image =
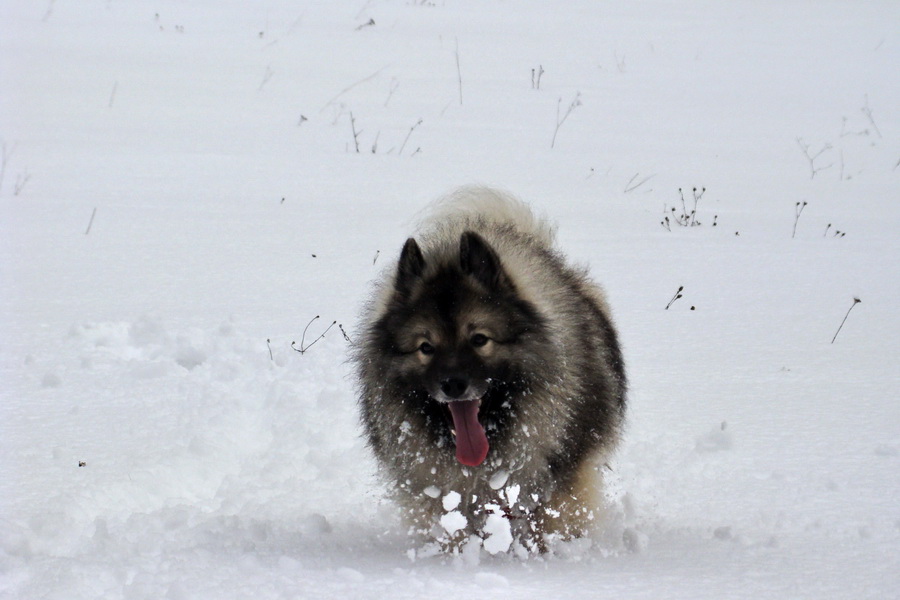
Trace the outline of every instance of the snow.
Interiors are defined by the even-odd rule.
[[[449,598],[500,590],[509,598],[886,598],[900,595],[900,317],[900,112],[900,6],[894,2],[822,2],[568,3],[380,0],[365,2],[32,2],[9,0],[0,4],[0,339],[0,598]],[[607,477],[608,513],[594,538],[554,546],[547,556],[523,558],[505,544],[503,519],[479,551],[447,556],[421,551],[387,498],[358,426],[347,348],[372,279],[395,258],[424,204],[457,186],[475,182],[506,187],[558,222],[560,246],[604,285],[620,331],[631,382],[628,428]],[[676,225],[682,188],[691,209],[693,187],[704,188],[692,228]]]
[[[451,511],[457,508],[461,501],[461,495],[455,491],[451,491],[443,497],[442,501],[442,505],[445,511]]]
[[[440,517],[440,523],[446,533],[451,535],[464,528],[465,528],[468,522],[466,517],[459,510],[451,510]]]
[[[500,506],[488,504],[486,509],[492,511],[487,518],[484,528],[484,532],[487,536],[484,541],[483,546],[486,551],[492,555],[508,551],[513,541],[511,530],[511,524],[509,519],[505,517]]]

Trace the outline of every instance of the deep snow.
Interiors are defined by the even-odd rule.
[[[9,0],[0,6],[0,139],[3,145],[0,217],[0,598],[456,598],[497,592],[513,598],[884,598],[900,596],[900,317],[900,113],[900,6],[893,2],[604,3],[474,2],[68,2]],[[559,222],[560,245],[606,287],[619,327],[631,380],[629,427],[609,478],[610,513],[606,532],[527,561],[511,556],[422,557],[383,495],[374,464],[359,436],[346,342],[337,324],[302,356],[291,348],[311,319],[306,344],[336,320],[352,340],[369,281],[394,259],[426,201],[470,181],[504,186]],[[694,187],[707,188],[697,208],[698,227],[661,226],[664,216]],[[560,126],[552,149],[554,127],[575,98],[580,101]],[[836,340],[830,342],[855,297],[859,298]],[[681,285],[683,297],[664,309]]]

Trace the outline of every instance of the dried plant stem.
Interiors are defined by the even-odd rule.
[[[674,295],[665,308],[667,311],[674,303],[674,302],[681,298],[682,298],[682,296],[681,292],[683,291],[684,287],[685,286],[680,286]]]
[[[90,217],[89,223],[86,229],[85,234],[85,236],[89,234],[95,217],[97,210],[95,206]]]
[[[555,147],[555,142],[558,132],[562,125],[573,111],[577,107],[581,105],[580,92],[576,92],[575,96],[569,105],[565,113],[560,117],[560,111],[562,98],[560,97],[558,100],[557,108],[556,125],[553,137],[551,143],[551,149]]]
[[[398,155],[402,155],[404,149],[409,139],[413,132],[418,126],[422,124],[422,119],[420,118],[415,125],[412,126],[408,132],[399,150]]]
[[[292,342],[291,347],[296,351],[303,354],[316,343],[325,337],[326,333],[337,323],[336,320],[329,325],[321,335],[307,345],[304,345],[305,341],[305,336],[311,324],[321,317],[317,315],[310,321],[304,329],[299,347],[300,348],[295,347],[296,342]]]
[[[854,297],[853,303],[845,315],[831,342],[832,345],[835,341],[838,335],[853,308],[862,301],[858,297]]]
[[[801,202],[797,202],[795,205],[795,219],[793,227],[792,236],[792,240],[795,236],[797,227],[800,216],[807,205],[806,201]]]

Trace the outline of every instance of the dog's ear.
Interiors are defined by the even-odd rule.
[[[511,283],[503,268],[498,255],[480,235],[471,231],[466,231],[460,237],[460,265],[463,272],[472,276],[489,290],[498,290],[511,287]]]
[[[422,253],[414,238],[409,238],[404,245],[399,260],[395,282],[395,289],[398,294],[404,297],[408,297],[412,289],[413,283],[422,276],[425,266],[425,261]]]

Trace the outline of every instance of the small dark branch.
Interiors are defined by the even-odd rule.
[[[829,223],[827,226],[823,235],[823,237],[826,237],[828,232],[832,225],[832,224]]]
[[[373,267],[379,258],[380,250],[376,250],[376,252],[373,259]]]
[[[823,167],[816,167],[815,162],[822,154],[832,149],[831,145],[827,143],[823,145],[821,149],[817,152],[811,152],[810,145],[804,142],[803,139],[798,137],[796,140],[801,150],[804,154],[808,161],[812,180],[818,172],[829,168],[834,165],[830,164]]]
[[[698,194],[698,190],[695,186],[693,189],[693,209],[691,215],[691,220],[690,225],[693,226],[700,225],[700,222],[696,221],[697,204],[704,194],[705,194],[706,188],[702,187]]]
[[[92,212],[88,225],[85,232],[85,236],[89,234],[97,211],[97,208],[95,207]]]
[[[375,26],[375,22],[373,18],[369,18],[371,19],[369,21],[358,26],[358,27],[354,30],[359,31],[367,27]]]
[[[680,286],[677,291],[676,293],[669,302],[665,308],[667,310],[679,299],[683,297],[681,293],[684,289],[683,286]]]
[[[842,328],[848,317],[853,308],[862,301],[857,297],[853,297],[853,303],[845,315],[831,342],[833,344],[835,341],[837,336]]]
[[[665,216],[663,222],[662,220],[660,224],[668,231],[671,231],[670,221],[668,216]]]
[[[339,324],[339,329],[341,332],[344,338],[348,343],[352,344],[352,340],[351,339],[344,329],[342,325],[343,324]]]
[[[324,112],[329,107],[336,103],[339,98],[354,88],[377,77],[388,66],[385,66],[371,74],[357,81],[341,90],[341,91],[327,102],[319,112]]]
[[[304,329],[299,347],[296,347],[296,342],[291,342],[291,347],[302,355],[307,351],[316,343],[325,337],[326,333],[338,322],[333,321],[325,330],[321,335],[307,345],[305,345],[305,337],[309,328],[313,322],[320,318],[318,314],[310,321]]]
[[[271,347],[270,342],[271,344],[271,340],[267,338],[266,341],[269,354],[271,362],[272,361],[274,361],[273,353]]]
[[[671,208],[673,222],[682,227],[696,227],[702,224],[697,218],[697,208],[699,203],[706,191],[705,187],[699,188],[695,187],[691,189],[693,202],[691,211],[687,211],[687,202],[682,188],[678,188],[680,202],[682,208],[681,215],[677,214],[675,206]],[[716,226],[717,214],[714,218],[713,226]]]
[[[539,68],[537,70],[532,67],[531,74],[531,79],[532,89],[540,90],[541,78],[544,72],[542,65],[539,65]]]
[[[792,234],[792,238],[796,237],[795,236],[797,226],[800,216],[807,205],[806,201],[801,202],[797,202],[795,205],[795,219]]]
[[[641,179],[635,183],[635,179],[636,181],[640,175],[640,173],[636,173],[629,181],[624,189],[624,193],[629,193],[635,190],[640,187],[646,183],[656,175],[652,174]]]
[[[357,132],[355,125],[355,119],[351,110],[349,114],[350,115],[350,119],[353,136],[355,147],[355,151],[357,154],[360,153],[359,144],[359,140],[358,138],[361,132]]]
[[[416,123],[416,124],[411,127],[406,136],[400,148],[398,155],[402,155],[404,149],[409,139],[413,132],[418,126],[422,124],[422,119],[420,118]]]

